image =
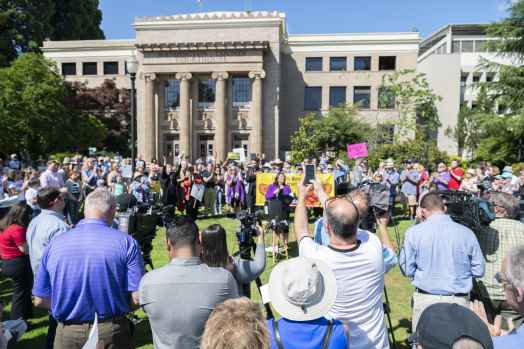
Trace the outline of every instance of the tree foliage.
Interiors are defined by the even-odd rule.
[[[414,70],[406,69],[389,74],[383,75],[382,86],[392,91],[395,97],[395,103],[399,113],[398,130],[400,136],[406,136],[415,133],[416,138],[419,140],[427,139],[429,135],[434,134],[441,125],[436,107],[436,103],[441,100],[432,90],[424,74],[415,72]],[[379,97],[382,98],[387,98],[387,94]]]
[[[345,150],[347,144],[364,142],[370,137],[372,130],[370,125],[358,117],[356,109],[350,106],[343,106],[330,109],[325,116],[317,117],[316,113],[312,113],[299,119],[299,128],[291,138],[293,161],[301,161],[306,158],[310,158],[316,156],[321,152],[331,150],[338,151]]]
[[[109,131],[102,143],[104,148],[109,151],[125,154],[129,152],[128,131],[128,126],[130,122],[130,97],[127,90],[117,88],[116,83],[112,80],[106,79],[101,85],[95,88],[89,88],[84,84],[78,82],[67,85],[68,91],[66,102],[69,108],[77,111],[77,113],[83,113],[95,117]]]
[[[96,145],[106,136],[106,129],[97,119],[71,109],[64,103],[67,91],[63,78],[55,73],[53,64],[39,54],[29,53],[18,57],[10,67],[0,69],[0,128],[2,132],[0,139],[0,148],[7,152],[18,152],[23,151],[33,156],[44,155],[57,151],[70,150],[84,150],[90,145]]]
[[[0,0],[0,66],[6,66],[17,57],[19,52],[38,52],[43,42],[47,38],[54,40],[92,39],[101,39],[105,37],[100,27],[102,15],[98,8],[99,0]]]
[[[509,16],[501,21],[492,24],[488,27],[487,34],[492,37],[496,38],[498,40],[490,41],[489,46],[494,51],[512,55],[516,54],[524,58],[524,0],[518,0],[510,2],[509,11]]]

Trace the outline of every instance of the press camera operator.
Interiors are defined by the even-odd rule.
[[[486,271],[484,277],[478,280],[477,285],[477,289],[480,299],[484,304],[489,321],[493,321],[496,315],[500,315],[513,323],[516,329],[522,324],[523,320],[522,316],[508,305],[505,301],[504,287],[495,280],[495,274],[501,270],[503,258],[507,251],[520,246],[524,246],[524,223],[519,222],[517,218],[519,211],[519,200],[510,194],[499,192],[491,192],[486,197],[492,205],[495,213],[495,220],[491,222],[489,226],[481,228],[477,235],[479,240],[480,246],[486,258]]]
[[[211,267],[221,267],[231,272],[237,282],[239,292],[241,296],[249,296],[249,291],[250,283],[262,274],[265,269],[266,264],[265,241],[265,237],[264,230],[259,226],[257,226],[258,233],[254,257],[252,260],[230,255],[228,249],[225,229],[220,224],[214,224],[201,231],[201,261]]]

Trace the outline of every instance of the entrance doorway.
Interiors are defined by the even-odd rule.
[[[173,162],[175,157],[179,156],[180,152],[180,148],[179,135],[177,134],[165,134],[164,137],[164,141],[163,154],[167,159],[169,163]]]
[[[200,135],[199,138],[199,147],[198,145],[199,153],[199,157],[206,161],[208,157],[213,157],[214,155],[214,136],[212,135]]]
[[[233,135],[233,139],[232,146],[233,144],[233,149],[242,148],[244,149],[244,152],[247,159],[249,155],[249,135],[245,134],[235,134]]]

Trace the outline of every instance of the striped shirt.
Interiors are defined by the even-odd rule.
[[[33,294],[38,297],[51,299],[53,317],[59,321],[93,321],[96,312],[99,319],[106,319],[125,314],[129,311],[130,293],[138,290],[139,283],[144,271],[143,261],[138,243],[130,236],[117,230],[110,228],[106,222],[94,219],[85,219],[69,232],[55,239],[45,251],[42,260],[41,267],[35,281]]]

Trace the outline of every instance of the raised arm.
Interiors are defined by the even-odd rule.
[[[309,185],[305,186],[302,182],[297,187],[298,195],[297,205],[295,209],[294,224],[294,232],[297,243],[299,243],[302,238],[310,236],[308,229],[308,220],[307,213],[306,204],[305,200],[308,192],[313,190],[313,186]]]

